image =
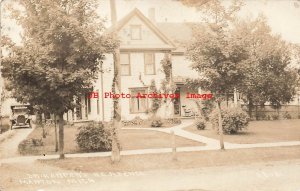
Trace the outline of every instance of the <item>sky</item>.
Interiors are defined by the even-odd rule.
[[[274,34],[280,34],[284,40],[294,43],[300,43],[300,0],[245,0],[245,4],[239,14],[242,18],[254,18],[261,14],[265,15]],[[172,0],[116,0],[118,21],[119,20],[135,8],[140,9],[147,17],[149,8],[155,8],[156,21],[161,22],[201,22],[201,14],[193,8],[184,6],[179,2]],[[15,42],[20,42],[20,35],[21,28],[16,25],[16,23],[6,18],[5,19],[5,11],[3,14],[3,33],[12,37]],[[99,13],[102,17],[107,17],[107,26],[110,22],[110,5],[109,0],[99,0],[100,4]],[[224,3],[227,3],[231,0],[223,0]]]

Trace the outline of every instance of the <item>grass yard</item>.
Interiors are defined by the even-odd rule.
[[[148,149],[153,148],[164,148],[171,147],[171,135],[165,133],[153,131],[146,130],[140,129],[142,130],[127,130],[123,129],[119,132],[122,149],[123,150]],[[35,139],[42,139],[43,145],[44,146],[33,146],[29,148],[25,151],[26,155],[56,154],[55,149],[55,138],[54,127],[50,128],[46,128],[47,135],[45,139],[42,138],[42,128],[35,128],[33,132],[28,136],[27,140]],[[77,146],[75,139],[76,135],[78,132],[76,127],[70,127],[66,126],[64,131],[65,137],[64,139],[65,143],[65,153],[75,153],[86,152],[80,150]],[[176,143],[177,147],[196,146],[200,146],[205,144],[182,138],[177,136]]]
[[[74,170],[84,172],[101,172],[124,171],[143,171],[148,170],[171,169],[178,169],[197,168],[215,166],[245,165],[248,164],[271,161],[279,161],[300,159],[300,149],[299,145],[294,147],[287,147],[265,148],[245,149],[218,151],[185,152],[177,153],[177,161],[173,161],[171,154],[152,154],[142,155],[122,156],[121,161],[115,165],[111,163],[110,157],[76,158],[67,158],[63,160],[54,159],[52,160],[40,160],[39,162],[52,166],[58,167],[65,170]]]
[[[9,130],[10,128],[10,121],[9,117],[2,117],[1,119],[0,130],[0,134],[5,132]]]
[[[256,143],[279,142],[290,141],[300,141],[300,119],[292,119],[290,120],[285,120],[263,121],[251,121],[249,124],[248,129],[233,135],[224,135],[224,139],[226,142],[235,143],[247,144]],[[198,134],[212,138],[219,139],[219,135],[217,135],[215,131],[209,127],[204,130],[197,130],[196,126],[194,125],[185,128],[185,130]]]

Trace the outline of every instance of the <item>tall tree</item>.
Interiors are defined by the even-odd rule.
[[[242,77],[242,67],[240,67],[240,61],[244,59],[244,53],[239,44],[230,36],[230,28],[235,18],[236,14],[240,9],[243,4],[241,0],[234,0],[230,5],[226,6],[219,0],[196,1],[194,0],[181,0],[182,3],[188,6],[196,7],[202,14],[203,20],[207,23],[207,27],[203,27],[201,26],[194,29],[194,37],[193,41],[189,46],[187,52],[188,58],[193,62],[192,67],[200,72],[200,78],[192,82],[193,85],[209,90],[214,94],[219,115],[220,148],[224,149],[223,133],[221,111],[221,103],[225,96],[226,100],[228,95],[235,88],[236,84]]]
[[[247,59],[243,61],[245,70],[244,73],[245,78],[237,89],[244,95],[244,100],[248,102],[249,110],[249,115],[251,116],[254,105],[263,105],[267,102],[277,109],[279,109],[282,104],[290,102],[295,94],[296,81],[297,75],[295,70],[290,66],[292,53],[291,52],[290,45],[282,40],[279,36],[273,35],[270,27],[267,25],[266,20],[263,15],[252,21],[247,20],[237,22],[232,33],[234,38],[239,40],[239,42],[247,54]]]
[[[74,99],[83,95],[91,90],[91,86],[93,81],[96,77],[98,70],[98,64],[97,60],[103,60],[105,52],[111,51],[116,45],[115,41],[110,37],[101,35],[104,29],[103,21],[97,16],[96,12],[97,4],[96,0],[19,0],[20,5],[22,6],[24,11],[12,10],[12,15],[22,27],[24,29],[21,46],[14,45],[11,49],[12,54],[3,60],[3,76],[10,84],[7,88],[12,91],[13,96],[19,101],[24,102],[39,106],[58,116],[59,120],[59,148],[60,158],[64,158],[64,128],[63,114],[69,110],[75,108]]]
[[[119,162],[120,160],[120,152],[119,135],[118,137],[119,130],[121,126],[121,106],[118,98],[114,98],[113,101],[113,127],[112,148],[112,157],[111,155],[112,162]],[[121,92],[121,78],[120,71],[121,73],[120,66],[120,51],[119,47],[115,47],[113,51],[114,69],[114,75],[112,85],[112,92],[115,94],[120,94]],[[110,0],[111,14],[112,26],[114,30],[113,29],[113,34],[116,39],[117,37],[117,31],[115,31],[117,22],[116,4],[115,0]]]

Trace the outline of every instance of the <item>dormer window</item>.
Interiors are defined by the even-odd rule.
[[[141,40],[141,25],[132,25],[130,26],[131,40]]]

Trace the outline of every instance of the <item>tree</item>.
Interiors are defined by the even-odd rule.
[[[290,45],[282,40],[279,36],[273,35],[271,30],[263,16],[261,16],[253,21],[240,21],[236,23],[233,33],[233,37],[239,40],[240,43],[247,54],[247,59],[243,61],[245,70],[244,73],[244,79],[237,88],[244,96],[244,101],[248,102],[249,114],[251,117],[253,108],[255,105],[259,105],[263,106],[267,102],[277,109],[279,109],[282,104],[290,102],[295,94],[296,81],[297,75],[295,70],[290,67],[291,59],[291,52]]]
[[[104,53],[112,50],[116,45],[115,41],[111,37],[102,35],[104,28],[103,21],[96,15],[96,0],[20,0],[19,3],[24,8],[24,12],[16,10],[11,11],[12,15],[22,27],[24,31],[21,47],[14,45],[11,49],[12,54],[3,60],[3,77],[8,80],[10,85],[7,87],[18,101],[27,102],[35,106],[39,106],[58,116],[59,120],[59,148],[60,158],[64,158],[64,128],[63,114],[69,110],[74,109],[74,99],[81,96],[90,91],[92,82],[96,77],[98,70],[98,61],[104,59]]]
[[[224,146],[222,133],[221,104],[222,100],[227,97],[244,77],[243,73],[244,69],[241,61],[246,57],[245,53],[240,45],[234,41],[229,32],[220,27],[221,28],[214,28],[199,30],[195,33],[194,41],[190,45],[187,50],[187,56],[192,62],[192,68],[199,72],[199,79],[189,81],[190,86],[199,87],[211,91],[214,95],[218,110],[219,110],[219,122],[220,144],[221,149],[224,149]]]
[[[245,53],[238,42],[230,34],[232,23],[235,19],[235,15],[242,5],[242,1],[236,0],[231,3],[228,7],[224,6],[221,1],[217,0],[204,1],[182,0],[184,4],[195,7],[203,13],[203,17],[207,25],[206,27],[200,26],[194,29],[194,36],[193,41],[188,47],[187,52],[187,56],[192,62],[192,68],[199,72],[199,79],[190,81],[196,87],[200,87],[210,91],[215,95],[216,104],[218,109],[219,120],[220,148],[224,149],[223,133],[221,111],[221,103],[225,96],[226,100],[229,94],[234,89],[236,85],[243,77],[243,68],[240,63],[245,57]]]
[[[112,157],[111,155],[112,162],[119,162],[120,160],[120,149],[119,138],[118,133],[121,126],[121,106],[118,98],[114,98],[113,101],[113,125],[112,152]],[[119,46],[116,46],[113,51],[114,71],[114,75],[112,85],[112,90],[113,94],[120,94],[121,92],[121,78],[120,71],[121,73],[120,58],[120,51]],[[116,39],[117,38],[117,34],[116,28],[117,20],[116,5],[115,0],[110,0],[111,16],[113,31],[113,35]]]

